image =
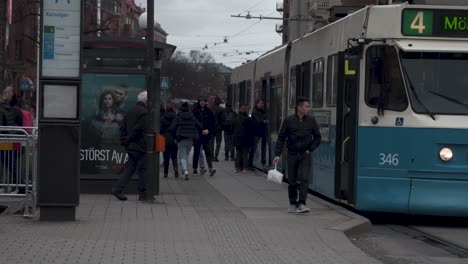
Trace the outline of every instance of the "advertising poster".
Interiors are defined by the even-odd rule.
[[[81,179],[113,179],[118,178],[118,174],[124,169],[124,164],[128,158],[125,151],[124,147],[120,145],[120,125],[128,112],[137,102],[137,96],[145,87],[145,76],[141,74],[103,74],[85,73],[82,79],[81,112],[82,138],[80,155],[81,165]]]
[[[321,136],[321,141],[324,142],[330,142],[330,136],[331,116],[331,111],[313,111],[312,114],[316,120],[317,124],[319,125]]]

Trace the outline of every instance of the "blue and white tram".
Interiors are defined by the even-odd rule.
[[[295,98],[300,95],[309,97],[312,104],[312,113],[320,125],[323,143],[313,155],[313,166],[310,178],[310,189],[336,200],[355,206],[358,210],[450,216],[468,216],[468,73],[468,8],[456,7],[400,4],[402,5],[369,6],[327,26],[263,55],[258,59],[235,69],[232,76],[229,99],[235,103],[241,100],[252,103],[255,98],[266,98],[269,115],[269,141],[267,154],[270,162],[281,120],[294,111]],[[244,95],[250,94],[250,99],[235,97],[236,91],[242,87]]]

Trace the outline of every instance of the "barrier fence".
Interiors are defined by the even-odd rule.
[[[37,194],[37,136],[38,130],[34,127],[8,127],[0,126],[0,198],[4,197],[8,197],[19,201],[24,212],[24,217],[32,217],[36,214]]]

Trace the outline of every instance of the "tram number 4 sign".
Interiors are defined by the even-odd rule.
[[[404,9],[402,15],[402,34],[406,36],[437,37],[460,38],[468,38],[468,10],[451,10],[429,9]]]

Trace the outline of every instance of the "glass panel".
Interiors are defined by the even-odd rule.
[[[323,67],[324,61],[322,58],[321,60],[316,61],[313,63],[313,67],[312,88],[313,91],[312,96],[312,107],[315,108],[319,108],[323,107],[323,96],[324,76]]]
[[[289,106],[290,108],[294,108],[295,107],[296,99],[296,67],[293,67],[290,72],[290,76],[289,91]]]
[[[410,92],[412,105],[415,112],[424,113],[431,112],[435,114],[468,114],[468,75],[465,73],[468,68],[468,54],[464,53],[447,53],[409,52],[402,54],[401,58],[408,80],[408,90],[414,89],[414,93]]]
[[[336,53],[335,55],[329,56],[327,62],[327,77],[326,98],[327,106],[336,106],[338,81],[338,56]]]
[[[395,48],[390,46],[372,46],[367,50],[366,67],[366,86],[365,99],[368,106],[376,108],[381,107],[385,109],[397,111],[404,111],[408,105],[407,96],[404,87],[397,53]]]

